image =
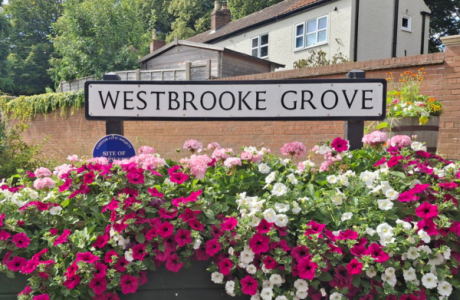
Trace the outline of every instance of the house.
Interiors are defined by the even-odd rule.
[[[292,69],[295,61],[308,58],[311,54],[310,50],[321,50],[327,53],[328,60],[340,53],[345,57],[354,61],[361,61],[424,54],[428,51],[430,11],[423,0],[286,0],[237,20],[231,21],[230,11],[224,2],[216,1],[214,10],[211,16],[211,29],[189,39],[189,41],[210,44],[287,65],[285,69]]]

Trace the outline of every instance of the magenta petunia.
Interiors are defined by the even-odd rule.
[[[166,221],[167,222],[165,222],[159,226],[158,231],[159,229],[159,235],[163,238],[165,238],[172,235],[174,230],[174,225]]]
[[[343,231],[340,232],[338,239],[341,240],[356,240],[358,237],[358,233],[350,229]]]
[[[169,211],[164,208],[160,208],[159,212],[157,213],[159,214],[161,218],[166,219],[173,219],[177,216],[178,212],[177,209],[174,208],[170,211]]]
[[[148,188],[148,192],[150,193],[152,197],[161,198],[165,197],[164,196],[164,194],[159,192],[155,187],[153,188]]]
[[[386,161],[386,157],[384,157],[378,161],[374,164],[374,167],[377,167],[383,165]]]
[[[57,238],[56,239],[53,244],[54,247],[60,244],[62,244],[68,241],[68,237],[71,233],[71,230],[65,229],[64,228],[63,232],[64,233]]]
[[[392,157],[391,157],[389,161],[387,163],[388,167],[391,168],[395,166],[399,163],[399,161],[403,159],[403,156],[394,156]]]
[[[107,271],[108,266],[100,262],[96,262],[94,265],[95,269],[93,273],[94,274],[94,278],[103,278],[106,276],[107,272]]]
[[[297,267],[299,275],[300,278],[304,279],[313,280],[315,276],[315,271],[318,266],[317,264],[313,262],[310,258],[303,258],[299,263]]]
[[[0,232],[0,241],[4,241],[8,240],[11,236],[11,234],[3,230],[1,231]]]
[[[18,295],[18,296],[31,294],[32,293],[32,289],[28,286],[26,286],[23,291],[21,291]]]
[[[42,295],[37,295],[33,297],[33,300],[50,300],[49,295],[47,294],[40,294]]]
[[[454,189],[458,187],[458,186],[459,185],[454,182],[450,182],[448,183],[439,183],[439,186],[446,189]]]
[[[353,275],[357,275],[361,274],[363,268],[363,264],[356,259],[354,259],[345,267],[347,267],[349,274]]]
[[[83,253],[77,253],[76,257],[76,261],[77,263],[81,261],[87,263],[92,264],[101,259],[98,256],[94,255],[90,252],[85,252]]]
[[[175,236],[175,240],[178,244],[180,247],[184,247],[187,243],[188,244],[192,243],[191,232],[182,228],[178,230]]]
[[[111,250],[105,254],[105,257],[104,262],[107,263],[113,263],[114,261],[113,257],[119,258],[118,257],[119,255],[118,254],[115,250]]]
[[[176,272],[176,273],[182,268],[183,264],[183,263],[179,261],[179,258],[177,254],[171,254],[166,261],[165,266],[169,271]]]
[[[437,205],[433,205],[427,202],[423,202],[419,207],[417,207],[415,211],[417,216],[423,218],[433,218],[438,216],[438,207]]]
[[[202,211],[198,210],[194,211],[188,208],[186,208],[185,212],[179,215],[179,218],[183,220],[184,222],[188,222],[196,219],[197,217],[201,212]]]
[[[278,264],[274,258],[270,256],[266,256],[263,260],[264,266],[265,264],[265,268],[270,270],[271,269],[275,269],[278,265]]]
[[[138,278],[134,276],[126,274],[125,274],[121,276],[120,285],[122,289],[122,293],[125,294],[134,293],[137,291],[138,285]]]
[[[4,218],[5,220],[5,215],[3,212],[0,216],[0,227],[2,227],[4,223],[3,222]]]
[[[224,259],[225,260],[220,261],[218,265],[219,265],[220,273],[222,273],[224,275],[229,275],[231,268],[232,270],[233,264],[228,258]]]
[[[26,264],[27,260],[26,258],[15,256],[14,258],[7,262],[7,268],[12,271],[17,272],[22,269],[22,267]]]
[[[349,145],[348,141],[343,139],[339,137],[336,137],[331,144],[332,148],[336,151],[340,153],[347,151],[349,149]]]
[[[204,230],[204,225],[196,219],[192,220],[188,222],[189,226],[193,228],[195,230],[201,231]]]
[[[27,248],[30,243],[30,240],[25,233],[18,233],[12,237],[12,241],[15,245],[17,248],[21,248],[22,249]]]
[[[414,194],[414,193],[410,191],[405,191],[407,192],[400,193],[397,200],[400,202],[410,202],[419,200],[419,197]]]
[[[368,248],[366,252],[366,254],[370,255],[374,258],[376,262],[380,263],[384,263],[385,262],[389,259],[389,255],[381,249],[385,247],[379,245],[375,243],[372,243]]]
[[[72,275],[74,276],[69,276],[63,284],[67,289],[73,289],[80,284],[81,279],[79,275]]]
[[[269,222],[264,219],[262,219],[256,227],[257,232],[262,234],[263,233],[268,233],[270,231],[273,224]]]
[[[33,258],[27,261],[25,265],[21,268],[21,272],[24,274],[30,274],[34,272],[37,267],[39,262],[39,258],[37,257],[33,257]]]
[[[103,248],[107,243],[110,239],[109,235],[103,234],[105,235],[102,235],[98,236],[94,244],[93,243],[93,247],[98,248]]]
[[[218,238],[223,235],[223,231],[217,226],[213,224],[211,227],[211,231],[214,238]]]
[[[126,271],[126,267],[129,263],[129,261],[125,259],[124,255],[117,260],[117,261],[114,266],[114,269],[118,271],[119,272],[124,272]]]
[[[291,256],[298,262],[304,258],[309,257],[310,257],[309,252],[309,248],[308,248],[304,245],[300,245],[302,246],[297,246],[293,248],[291,252]]]
[[[138,260],[139,260],[143,261],[145,256],[149,253],[147,252],[146,251],[146,245],[142,243],[137,245],[132,248],[133,254],[133,259]]]
[[[85,174],[83,180],[83,181],[85,184],[89,184],[93,183],[94,179],[96,176],[94,172],[92,171],[90,172]]]
[[[255,254],[265,253],[269,250],[269,246],[270,238],[267,236],[257,233],[253,235],[249,241],[249,245],[252,250]]]
[[[226,231],[230,231],[234,229],[237,226],[238,222],[236,218],[232,217],[226,217],[228,218],[224,218],[224,221],[221,226],[222,230]]]
[[[141,286],[148,283],[147,272],[145,271],[140,271],[139,274],[139,286]]]
[[[438,233],[438,229],[437,231],[436,225],[433,220],[434,219],[423,219],[417,223],[417,226],[418,230],[424,230],[430,236],[437,235]]]
[[[137,169],[127,173],[127,178],[130,183],[135,184],[142,184],[146,181],[144,181],[145,177],[142,169]]]
[[[111,199],[110,203],[106,205],[102,206],[102,210],[101,212],[103,213],[108,210],[113,211],[115,211],[118,207],[119,209],[119,202],[113,198],[114,199]]]
[[[213,256],[218,252],[221,250],[220,245],[218,239],[213,239],[208,241],[207,240],[206,247],[206,254],[207,254],[212,257]]]
[[[321,234],[325,228],[327,226],[324,224],[320,224],[312,220],[307,224],[307,228],[305,232],[306,237],[307,236],[315,234]]]
[[[96,295],[99,295],[106,291],[107,287],[107,282],[105,278],[104,277],[100,278],[96,278],[96,277],[92,279],[89,284],[88,287],[91,288]]]
[[[242,292],[247,295],[251,295],[252,296],[256,294],[258,290],[258,282],[251,276],[248,275],[240,281],[242,288]]]

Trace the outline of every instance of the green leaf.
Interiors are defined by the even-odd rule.
[[[158,244],[158,249],[162,252],[166,251],[165,250],[165,244],[160,244],[159,246]]]
[[[380,130],[384,128],[388,128],[389,126],[390,125],[386,122],[384,122],[380,123],[377,127],[378,130]]]
[[[209,209],[204,212],[204,213],[208,218],[212,220],[215,219],[215,216],[213,211]]]
[[[318,278],[320,281],[327,282],[331,281],[333,279],[329,272],[323,272]]]
[[[140,243],[144,243],[145,241],[145,235],[143,233],[140,233],[136,234],[136,240]]]
[[[358,275],[354,275],[352,281],[353,286],[357,287],[358,288],[360,287],[361,279],[362,278]]]
[[[63,208],[67,207],[70,203],[70,199],[67,199],[61,203],[61,205]]]
[[[396,171],[391,171],[390,174],[401,178],[401,179],[405,179],[406,177],[404,173]]]

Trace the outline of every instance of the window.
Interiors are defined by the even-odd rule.
[[[327,29],[328,17],[324,16],[319,18],[308,21],[304,23],[298,24],[295,27],[295,49],[297,50],[305,48],[312,47],[317,45],[327,43]]]
[[[411,17],[407,16],[403,16],[402,19],[402,30],[411,32]]]
[[[251,39],[251,54],[252,56],[260,58],[264,58],[268,57],[268,46],[269,38],[267,33],[266,35],[262,35]]]

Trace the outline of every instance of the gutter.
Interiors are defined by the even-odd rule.
[[[421,52],[419,52],[423,55],[424,54],[425,42],[425,34],[426,20],[426,16],[431,16],[431,14],[425,11],[423,11],[421,12],[422,18],[422,27],[421,44]]]
[[[354,48],[353,61],[356,62],[358,61],[358,47],[359,29],[359,20],[360,4],[360,0],[356,0],[355,21],[355,28],[354,37],[355,35],[354,42]]]
[[[321,0],[308,5],[291,11],[281,15],[278,15],[269,19],[263,21],[232,32],[227,34],[204,42],[205,43],[214,43],[219,41],[230,37],[262,26],[267,24],[281,20],[310,9],[332,2],[337,1],[337,0]]]
[[[393,39],[392,58],[396,57],[397,55],[397,48],[398,30],[399,12],[399,6],[400,0],[395,0],[394,20],[394,26]]]

